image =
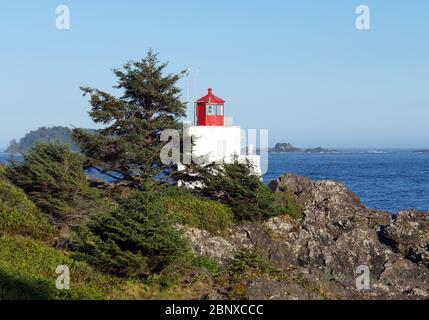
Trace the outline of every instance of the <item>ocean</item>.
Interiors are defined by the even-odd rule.
[[[359,196],[364,204],[370,208],[384,210],[396,213],[403,209],[414,209],[429,211],[429,153],[415,153],[411,150],[352,150],[336,153],[313,154],[293,153],[269,153],[268,170],[263,182],[268,182],[283,174],[290,172],[317,180],[334,180],[344,183],[348,188]]]
[[[429,153],[415,153],[411,150],[350,150],[336,153],[269,153],[268,158],[268,170],[264,178],[265,183],[275,179],[280,176],[290,172],[317,180],[335,180],[343,183],[360,197],[363,203],[370,208],[384,210],[396,213],[403,209],[414,209],[429,211]],[[0,162],[6,162],[10,155],[0,153]]]

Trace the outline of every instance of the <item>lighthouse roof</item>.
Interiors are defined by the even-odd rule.
[[[197,103],[207,103],[220,104],[224,104],[225,102],[224,100],[214,95],[213,92],[212,88],[209,88],[208,90],[208,94],[201,98],[197,100]]]

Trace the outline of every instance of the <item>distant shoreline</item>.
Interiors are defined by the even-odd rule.
[[[415,153],[422,153],[420,154],[429,153],[429,149],[425,149],[407,148],[385,148],[381,147],[377,148],[340,148],[332,149],[323,147],[307,148],[296,147],[289,143],[278,143],[273,147],[263,149],[259,148],[257,150],[258,154],[262,151],[270,153],[296,153],[309,154],[316,153],[314,154],[337,153],[348,153],[353,152],[362,153],[360,152],[379,154],[388,153],[386,152],[405,151]]]

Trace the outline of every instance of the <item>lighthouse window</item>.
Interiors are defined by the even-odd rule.
[[[208,104],[206,107],[206,114],[209,115],[223,115],[223,105],[214,105]]]
[[[206,111],[207,115],[216,115],[216,105],[207,105],[207,109]]]

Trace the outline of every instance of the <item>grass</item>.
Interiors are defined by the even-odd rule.
[[[44,300],[51,299],[101,299],[120,298],[121,294],[119,288],[117,279],[105,276],[95,271],[86,264],[72,260],[67,252],[52,248],[40,242],[20,236],[14,236],[3,234],[0,238],[0,299],[40,299]],[[55,283],[57,276],[55,271],[58,265],[67,265],[70,269],[70,290],[58,290]]]
[[[203,295],[213,291],[212,280],[212,272],[217,272],[217,266],[207,259],[198,257],[182,266],[176,267],[148,281],[143,281],[136,279],[119,278],[102,274],[83,262],[72,260],[69,252],[52,248],[38,241],[23,237],[4,234],[0,236],[0,300],[91,300],[126,299],[198,299]],[[55,272],[58,265],[67,265],[70,269],[70,290],[57,290],[55,283],[58,276]],[[166,286],[167,281],[173,281]]]

